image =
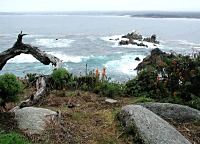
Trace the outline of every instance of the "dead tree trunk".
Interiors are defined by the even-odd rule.
[[[52,55],[51,55],[39,50],[37,47],[29,45],[30,44],[24,44],[22,41],[23,36],[28,35],[26,34],[22,34],[22,31],[18,36],[18,38],[16,42],[13,46],[13,47],[1,53],[0,54],[0,71],[7,62],[8,60],[15,57],[16,56],[22,54],[20,53],[30,54],[33,56],[42,63],[46,65],[50,64],[51,62],[56,68],[60,68],[61,66],[61,60],[58,58]],[[22,108],[23,107],[33,106],[34,105],[45,96],[46,92],[46,84],[45,79],[47,79],[43,76],[39,76],[38,78],[37,76],[36,86],[37,84],[37,89],[36,93],[30,96],[27,100],[23,101],[17,106],[10,110],[10,112],[14,112],[18,109]]]
[[[37,90],[35,94],[30,96],[27,100],[23,101],[17,106],[10,110],[10,112],[13,112],[21,108],[26,107],[32,106],[34,105],[45,96],[46,92],[46,86],[45,77],[43,76],[39,76],[38,78],[37,76],[36,85],[38,85]]]
[[[18,38],[16,42],[13,46],[13,47],[1,53],[0,54],[0,70],[2,70],[2,69],[9,59],[14,58],[16,56],[22,54],[20,53],[30,54],[42,63],[46,65],[49,65],[51,62],[56,68],[60,68],[61,66],[61,60],[58,58],[52,55],[48,54],[43,51],[39,50],[37,47],[22,43],[22,37],[26,35],[27,34],[22,34],[22,31],[18,36]]]

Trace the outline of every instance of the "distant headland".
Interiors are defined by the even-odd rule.
[[[136,17],[153,18],[189,18],[200,19],[200,11],[71,11],[59,11],[55,12],[51,11],[46,11],[48,12],[0,12],[0,15],[107,15],[127,16],[127,15],[131,17]]]

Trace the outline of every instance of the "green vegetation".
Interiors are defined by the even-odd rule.
[[[68,72],[65,68],[60,68],[58,69],[53,71],[52,75],[53,85],[54,88],[57,89],[61,90],[62,89],[69,86],[69,84],[72,78],[72,74]]]
[[[0,144],[30,144],[27,140],[23,139],[20,135],[14,132],[7,133],[1,130],[0,131]]]
[[[19,98],[18,94],[22,92],[23,90],[23,86],[21,82],[17,79],[15,75],[11,74],[5,74],[0,76],[0,98],[1,106],[5,108],[5,104],[9,102],[15,102],[19,100]]]
[[[65,69],[59,70],[59,74],[55,74],[56,70],[52,75],[54,82],[54,86],[56,82],[57,88],[69,88],[78,90],[89,91],[93,92],[100,95],[110,97],[112,98],[118,95],[121,96],[127,95],[135,97],[139,97],[133,103],[142,102],[151,102],[155,101],[160,102],[165,102],[176,103],[190,106],[197,109],[200,109],[200,87],[199,89],[200,81],[200,55],[195,59],[193,59],[188,56],[183,56],[179,55],[179,56],[171,58],[167,58],[155,67],[149,67],[139,72],[136,78],[133,79],[124,84],[115,83],[110,81],[111,80],[105,76],[106,70],[104,67],[101,78],[99,71],[96,69],[96,74],[89,72],[86,67],[86,76],[74,76],[74,77],[70,74]],[[70,88],[65,86],[70,84]],[[67,79],[65,78],[67,74]]]
[[[140,96],[142,97],[138,97],[132,101],[134,102],[132,103],[138,103],[151,102],[155,102],[155,100],[151,98],[149,98],[145,96]]]
[[[96,84],[93,90],[94,93],[109,97],[113,98],[114,96],[119,95],[123,95],[124,88],[123,84],[117,84],[113,82],[109,82],[109,80],[102,80],[104,81],[100,81],[97,83]]]
[[[178,57],[168,58],[161,62],[157,66],[153,67],[149,67],[139,72],[136,78],[130,80],[124,84],[121,84],[113,82],[106,76],[106,68],[103,68],[102,77],[98,70],[96,70],[96,73],[92,72],[88,72],[87,66],[86,64],[85,76],[74,76],[64,68],[54,70],[51,76],[51,85],[54,89],[59,90],[75,90],[88,91],[93,92],[99,95],[104,96],[111,97],[129,95],[129,96],[138,97],[133,103],[142,102],[150,102],[154,101],[159,102],[165,102],[176,103],[190,106],[197,109],[200,109],[200,87],[199,89],[200,81],[200,55],[195,59],[193,59],[188,56],[176,56]],[[7,74],[0,77],[0,89],[1,103],[4,103],[17,100],[17,95],[21,90],[22,87],[20,82],[16,78],[14,75]],[[32,74],[28,74],[29,82],[34,81],[36,75]]]
[[[103,95],[109,97],[113,97],[117,95],[123,95],[125,89],[123,84],[117,84],[113,82],[110,82],[110,79],[107,79],[105,76],[104,79],[100,79],[100,76],[98,75],[93,74],[95,73],[89,72],[89,73],[86,71],[87,72],[85,76],[74,76],[65,69],[63,68],[59,68],[61,69],[55,70],[53,71],[52,78],[52,84],[54,88],[59,90],[64,89],[78,90],[89,91],[93,92],[97,94]],[[104,71],[104,77],[105,75],[105,69]]]
[[[176,103],[190,106],[197,109],[200,109],[200,86],[199,88],[200,82],[200,57],[199,55],[197,59],[192,59],[188,56],[178,56],[180,57],[166,59],[166,61],[161,63],[155,67],[150,67],[141,71],[136,78],[131,80],[126,83],[126,90],[127,94],[138,97],[143,96],[144,96],[155,99],[157,101],[161,102],[165,102]]]
[[[34,73],[35,74],[29,73],[27,75],[28,79],[28,83],[30,86],[34,86],[35,83],[34,83],[36,79],[35,76],[36,78],[36,74]]]

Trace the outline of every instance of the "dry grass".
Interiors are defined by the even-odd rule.
[[[116,97],[118,103],[110,104],[112,103],[105,102],[106,97],[101,97],[92,93],[79,91],[52,91],[49,96],[48,96],[39,103],[38,103],[37,107],[41,107],[50,109],[55,111],[60,110],[62,113],[62,118],[61,123],[63,127],[62,129],[58,128],[59,127],[50,128],[42,135],[24,135],[29,141],[33,143],[44,144],[78,144],[76,143],[83,144],[124,144],[133,143],[133,136],[123,134],[123,128],[119,122],[115,118],[116,113],[125,105],[133,103],[134,99],[130,97]],[[187,138],[193,143],[199,143],[199,124],[192,123],[188,124],[177,124],[170,122],[173,125]],[[1,119],[0,128],[3,129],[13,129],[13,130],[21,133],[18,129],[12,128],[17,126],[14,121],[7,121],[7,117],[3,119],[0,113],[0,121]],[[22,97],[26,97],[33,90],[27,90]]]

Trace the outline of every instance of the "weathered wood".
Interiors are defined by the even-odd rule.
[[[22,30],[21,32],[18,36],[18,38],[13,47],[1,53],[0,54],[0,71],[7,62],[8,60],[15,57],[16,56],[22,54],[20,53],[30,54],[33,56],[42,63],[46,65],[50,64],[51,63],[57,68],[61,67],[61,60],[58,58],[52,55],[48,54],[43,51],[39,50],[37,47],[29,45],[30,44],[24,44],[22,41],[23,36],[28,35],[26,34],[22,34]],[[46,90],[46,81],[45,83],[46,78],[43,76],[38,76],[36,82],[36,89],[37,89],[36,93],[30,96],[27,100],[23,101],[17,106],[10,110],[10,112],[13,112],[21,108],[35,105],[35,104],[45,96]]]
[[[23,101],[17,106],[10,110],[10,112],[13,112],[21,108],[26,107],[32,106],[34,105],[45,96],[46,92],[46,86],[45,77],[41,76],[39,76],[38,78],[37,76],[36,85],[38,85],[36,93],[30,96],[27,100]]]
[[[14,58],[16,56],[21,54],[22,53],[26,54],[30,54],[42,63],[46,65],[49,65],[51,62],[56,68],[60,68],[61,66],[61,60],[58,58],[52,55],[48,54],[43,51],[39,50],[38,47],[32,46],[31,45],[22,43],[22,37],[28,34],[22,34],[22,31],[18,36],[18,38],[16,42],[13,46],[12,48],[8,49],[0,54],[0,70],[2,70],[2,69],[9,59]]]

